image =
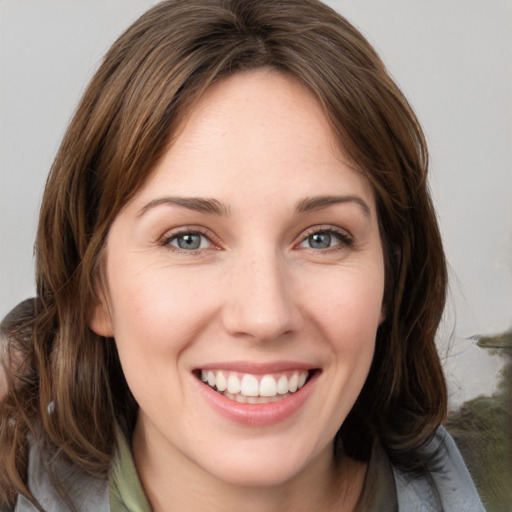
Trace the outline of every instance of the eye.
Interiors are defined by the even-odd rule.
[[[212,243],[207,236],[199,232],[188,231],[173,234],[165,239],[164,244],[185,251],[194,251],[211,247]]]
[[[349,246],[352,242],[351,238],[346,234],[333,229],[322,229],[314,231],[307,235],[299,245],[299,247],[317,250],[321,250],[333,248],[339,246]]]

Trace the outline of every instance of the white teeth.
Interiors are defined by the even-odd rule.
[[[289,390],[292,394],[293,393],[297,391],[298,383],[298,374],[296,373],[294,373],[290,379],[288,384]]]
[[[226,377],[226,373],[222,371],[212,370],[201,370],[201,380],[224,395],[233,400],[243,403],[266,403],[281,399],[290,393],[294,393],[305,385],[308,375],[308,371],[296,372],[289,374],[289,378],[284,374],[277,379],[272,375],[265,375],[259,379],[254,375],[245,374],[241,380],[237,374],[231,373]],[[260,402],[260,398],[265,400]]]
[[[218,372],[215,381],[215,383],[217,390],[221,392],[226,390],[227,386],[227,381],[223,373],[222,372]]]
[[[289,393],[284,396],[262,397],[261,396],[257,397],[246,397],[240,394],[235,394],[233,395],[227,392],[222,395],[229,399],[240,403],[259,404],[263,404],[275,402],[285,398],[290,395]]]
[[[287,377],[284,375],[279,378],[279,379],[277,383],[277,393],[281,395],[287,394],[289,390],[288,387],[288,381]]]
[[[255,397],[259,396],[259,387],[258,380],[253,375],[247,374],[242,378],[241,387],[241,394],[247,397]]]
[[[240,381],[236,375],[231,375],[228,377],[227,384],[227,391],[230,393],[234,395],[241,392],[241,385]]]
[[[274,397],[277,393],[277,385],[274,377],[269,375],[265,375],[262,379],[259,386],[259,395],[266,397]]]

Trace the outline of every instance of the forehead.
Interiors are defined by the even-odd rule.
[[[140,195],[149,196],[165,189],[188,195],[232,196],[248,183],[253,196],[259,193],[284,199],[288,195],[302,195],[356,192],[373,199],[373,193],[367,179],[360,174],[341,149],[341,143],[336,137],[321,106],[311,92],[295,78],[271,69],[265,68],[236,74],[215,84],[197,101],[184,118],[167,151],[154,170]]]

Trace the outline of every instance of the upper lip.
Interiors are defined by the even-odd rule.
[[[313,364],[297,361],[278,361],[262,363],[260,362],[238,361],[224,361],[220,362],[208,363],[202,366],[197,367],[195,370],[222,370],[259,375],[297,370],[308,371],[319,368]]]

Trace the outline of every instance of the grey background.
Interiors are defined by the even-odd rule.
[[[501,366],[499,358],[488,356],[466,339],[472,335],[497,333],[512,327],[512,0],[332,0],[328,2],[360,28],[376,48],[415,109],[425,130],[431,153],[431,184],[451,269],[450,301],[439,337],[440,351],[446,356],[446,366],[451,388],[452,406],[481,392],[491,393],[495,375]],[[156,2],[149,0],[0,0],[0,318],[19,301],[34,294],[32,250],[41,195],[47,173],[68,121],[86,84],[109,45],[139,15]]]

